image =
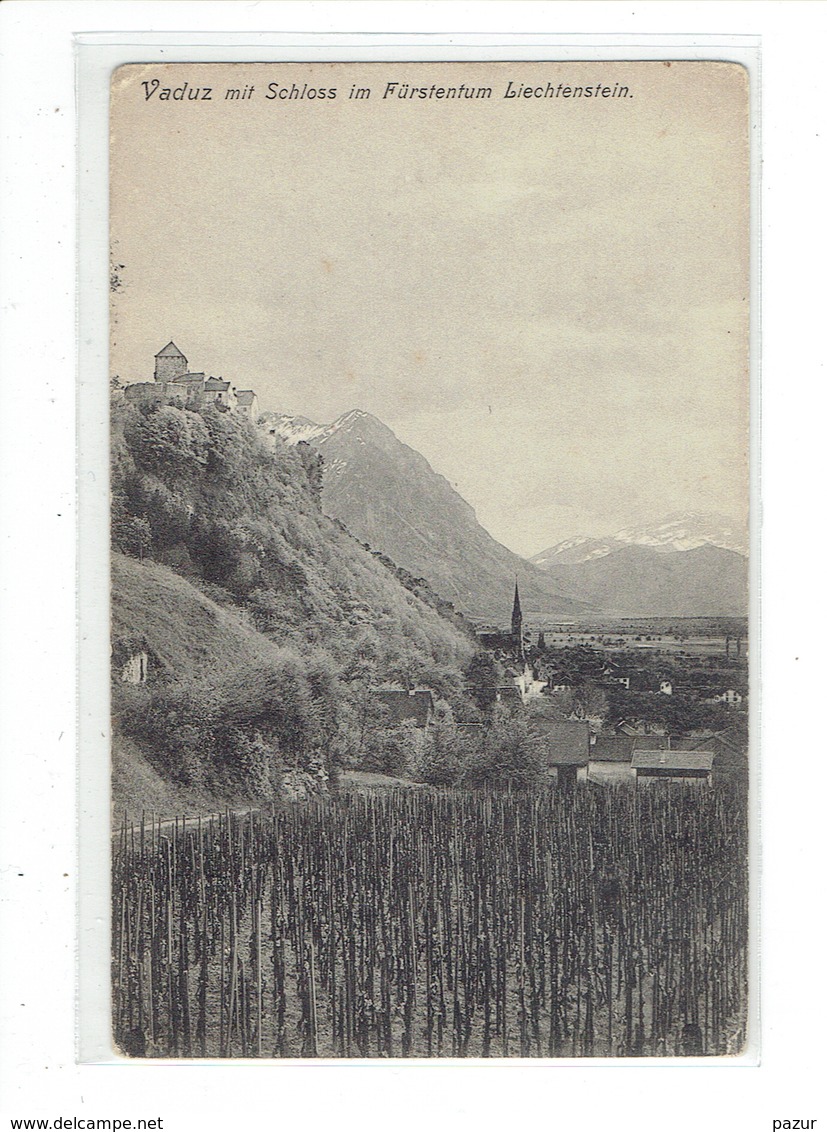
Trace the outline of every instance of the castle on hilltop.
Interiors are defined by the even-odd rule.
[[[239,390],[220,377],[208,376],[203,372],[189,372],[188,360],[171,340],[155,357],[154,381],[129,384],[123,388],[123,397],[127,402],[142,404],[165,404],[177,402],[190,409],[200,409],[213,403],[224,410],[241,412],[255,423],[258,415],[258,402],[254,390]]]

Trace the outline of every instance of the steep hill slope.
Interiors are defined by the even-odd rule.
[[[114,552],[111,563],[111,641],[115,662],[136,650],[146,650],[150,658],[150,674],[168,679],[191,679],[215,673],[217,668],[230,669],[240,665],[272,662],[278,655],[278,646],[244,621],[243,614],[220,606],[171,569],[149,559],[142,561]]]
[[[314,452],[268,441],[244,418],[212,408],[196,413],[172,405],[138,408],[120,403],[113,406],[112,463],[113,514],[112,605],[114,763],[123,793],[158,795],[158,780],[226,804],[237,798],[274,797],[283,767],[304,768],[309,774],[361,751],[374,688],[383,684],[422,685],[448,701],[464,695],[462,671],[476,649],[470,629],[424,584],[364,547],[340,524],[321,512],[321,462]],[[124,665],[141,652],[149,655],[148,683],[135,686],[124,680]]]
[[[422,455],[400,441],[386,425],[365,411],[353,410],[324,428],[302,418],[267,415],[264,422],[271,434],[292,443],[307,442],[322,454],[324,461],[323,505],[326,513],[339,519],[365,543],[378,549],[414,575],[424,577],[438,593],[475,618],[504,622],[510,614],[515,575],[519,580],[523,611],[565,616],[588,612],[585,602],[561,596],[542,572],[494,540],[477,520],[474,511],[441,475],[437,474]]]
[[[321,465],[315,453],[264,439],[245,419],[215,410],[197,413],[169,406],[146,412],[121,404],[113,416],[113,535],[116,549],[152,558],[194,582],[221,603],[243,609],[251,625],[280,644],[324,642],[334,655],[347,656],[352,641],[368,630],[377,637],[379,651],[386,659],[407,648],[432,665],[463,663],[473,649],[467,630],[449,615],[436,595],[368,552],[342,526],[322,513],[320,502]]]

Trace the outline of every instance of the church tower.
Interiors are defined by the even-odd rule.
[[[511,618],[511,629],[512,637],[521,657],[523,656],[522,616],[518,585],[515,578],[515,584],[514,599]]]

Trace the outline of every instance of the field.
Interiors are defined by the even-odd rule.
[[[748,653],[748,631],[746,618],[650,618],[608,619],[599,621],[562,624],[558,622],[543,622],[542,617],[532,617],[532,627],[543,629],[546,645],[556,648],[578,645],[598,647],[608,652],[620,650],[653,650],[690,657],[726,657],[728,636],[731,656],[739,655],[746,661]]]
[[[113,1027],[118,1047],[134,1057],[507,1057],[634,1056],[737,1053],[744,1043],[747,1002],[746,790],[740,786],[718,790],[666,786],[644,791],[588,787],[531,794],[409,789],[344,793],[324,801],[202,822],[124,824],[113,840]]]
[[[597,647],[609,654],[619,651],[640,650],[655,651],[689,657],[726,657],[726,637],[702,636],[675,636],[666,634],[646,636],[634,635],[616,635],[609,638],[594,633],[558,631],[545,633],[545,645],[555,648],[563,648],[573,646],[586,646]],[[736,656],[736,646],[734,640],[730,645],[732,657]],[[746,646],[742,645],[744,659],[746,660]]]

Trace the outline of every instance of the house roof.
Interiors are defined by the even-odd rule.
[[[618,763],[630,763],[632,756],[632,737],[624,735],[614,736],[608,736],[598,735],[592,748],[591,759],[595,761]]]
[[[497,688],[497,694],[502,699],[515,699],[521,703],[522,703],[522,697],[519,688],[514,684],[509,684],[507,685],[502,685]]]
[[[669,735],[653,734],[632,736],[632,748],[633,752],[642,751],[668,750],[670,746],[670,739]]]
[[[673,771],[677,773],[681,771],[711,771],[715,755],[708,751],[639,751],[632,754],[632,769],[657,769]]]
[[[732,750],[741,753],[746,751],[748,746],[748,736],[731,727],[716,733],[715,738],[719,743]]]
[[[373,694],[387,712],[391,724],[398,724],[410,719],[414,721],[417,726],[425,726],[434,707],[433,695],[428,689],[418,689],[410,693],[402,689],[375,689]]]
[[[672,748],[681,751],[705,751],[712,752],[718,760],[719,767],[745,767],[747,762],[747,743],[742,739],[739,743],[737,735],[728,730],[722,732],[701,736],[691,736],[672,740]]]
[[[164,347],[154,357],[177,357],[186,360],[185,356],[183,354],[178,348],[172,340]]]
[[[695,736],[673,737],[670,744],[670,749],[678,751],[688,751],[709,750],[711,742],[714,737],[712,733],[706,733],[708,734]]]
[[[529,722],[529,727],[533,735],[544,745],[548,764],[553,767],[566,765],[587,766],[589,759],[590,746],[589,727],[587,721],[558,720],[542,715],[533,715]]]

